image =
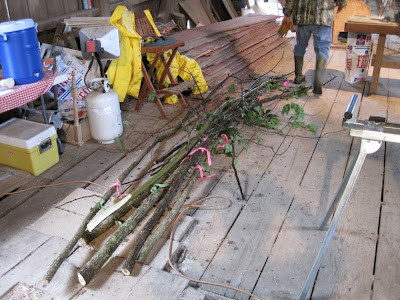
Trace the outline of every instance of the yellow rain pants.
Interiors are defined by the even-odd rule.
[[[204,93],[208,90],[208,86],[203,75],[200,67],[196,61],[185,56],[177,52],[171,64],[170,69],[175,81],[177,81],[178,75],[183,81],[191,80],[196,82],[193,89],[193,94],[199,94]],[[157,74],[157,78],[160,79],[164,69],[163,63],[159,60],[156,66]],[[171,95],[166,97],[164,102],[170,104],[174,104],[178,102],[178,99],[176,95]],[[148,53],[147,58],[150,63],[154,62],[155,54]],[[167,50],[169,51],[164,52],[164,56],[167,62],[171,54],[172,54],[172,50]],[[167,75],[164,83],[171,83]]]

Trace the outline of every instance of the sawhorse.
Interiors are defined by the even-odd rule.
[[[371,117],[366,121],[357,120],[354,114],[355,109],[359,100],[358,95],[353,95],[346,110],[342,124],[350,129],[350,136],[361,137],[361,145],[359,153],[356,159],[352,162],[330,207],[319,229],[324,230],[330,218],[334,215],[313,265],[299,298],[301,300],[306,299],[314,282],[324,256],[327,250],[335,232],[340,218],[350,197],[367,155],[376,152],[380,147],[383,142],[389,142],[400,143],[400,124],[386,123],[385,119],[380,117]]]

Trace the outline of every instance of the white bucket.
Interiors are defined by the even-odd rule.
[[[95,91],[86,96],[86,105],[90,128],[90,130],[92,137],[101,143],[106,144],[114,143],[114,139],[122,135],[123,129],[121,113],[118,95],[114,90],[111,89],[106,93]]]

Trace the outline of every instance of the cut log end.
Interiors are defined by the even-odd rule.
[[[86,245],[89,245],[91,241],[83,237],[82,238],[81,236],[80,241]]]
[[[82,286],[86,286],[87,283],[84,277],[78,272],[78,279],[80,283]]]
[[[122,269],[122,273],[127,276],[131,275],[131,271],[127,269],[123,268]]]

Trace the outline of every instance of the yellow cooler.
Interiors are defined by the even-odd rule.
[[[0,124],[0,163],[6,165],[27,171],[34,175],[38,175],[57,163],[59,159],[58,149],[56,140],[57,136],[56,130],[53,126],[25,120],[14,118]]]

